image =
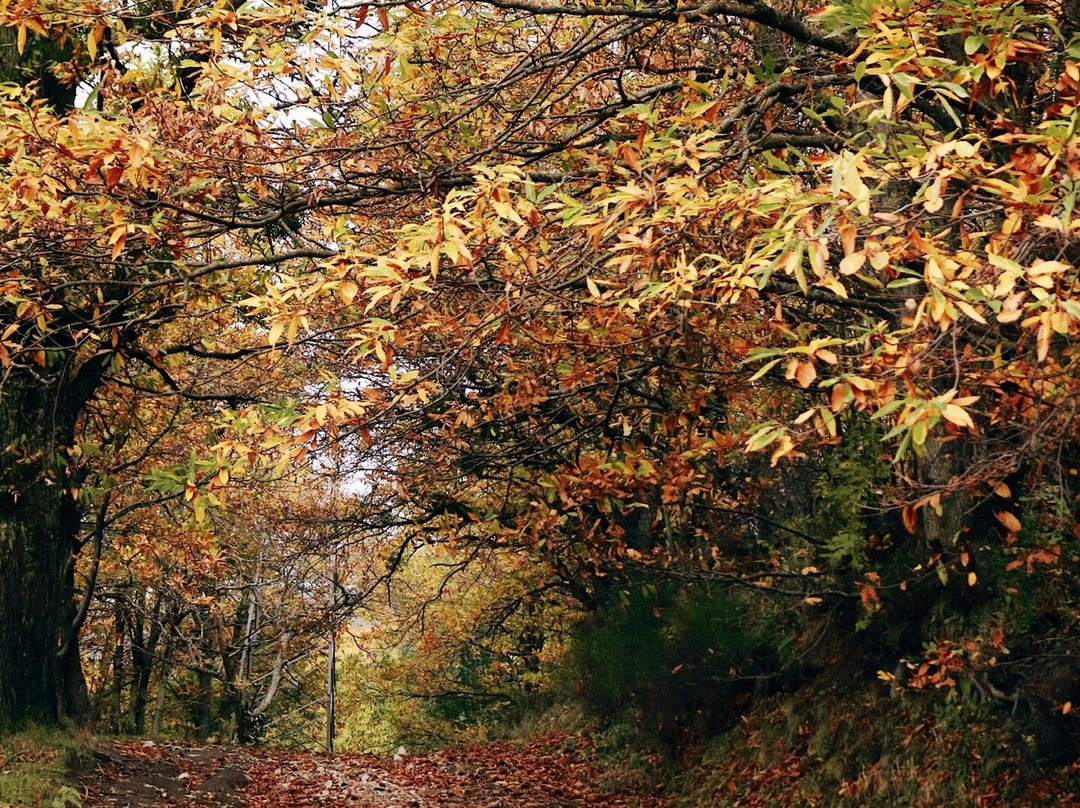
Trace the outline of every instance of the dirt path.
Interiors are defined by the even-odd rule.
[[[251,783],[246,774],[254,762],[250,749],[135,741],[112,744],[101,749],[74,772],[83,800],[83,808],[138,808],[216,806],[236,808],[244,803],[240,791]]]
[[[366,755],[324,755],[261,749],[186,745],[137,741],[107,746],[76,773],[85,808],[316,808],[592,808],[661,808],[661,802],[651,795],[614,791],[604,786],[604,776],[587,761],[588,745],[579,737],[550,735],[527,742],[477,745],[418,756],[383,757]]]

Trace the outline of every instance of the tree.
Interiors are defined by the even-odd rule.
[[[190,103],[200,71],[182,65],[173,75],[148,55],[161,51],[170,29],[178,53],[209,64],[231,12],[180,18],[151,7],[141,16],[115,17],[103,10],[25,5],[4,12],[11,79],[36,78],[37,82],[7,88],[3,109],[4,177],[12,191],[3,202],[4,281],[0,438],[4,504],[0,511],[0,562],[4,569],[0,601],[0,727],[29,720],[56,721],[63,692],[67,708],[79,712],[78,615],[72,615],[74,556],[82,545],[81,524],[86,513],[109,506],[109,477],[82,448],[123,440],[123,429],[94,433],[102,399],[120,390],[132,395],[159,395],[166,390],[184,399],[222,403],[257,400],[260,391],[217,383],[215,376],[267,352],[265,344],[250,344],[232,309],[271,266],[326,252],[306,245],[276,251],[266,229],[285,216],[274,191],[262,185],[271,212],[255,225],[227,203],[223,220],[213,209],[243,163],[264,166],[275,163],[257,113],[213,100],[224,92],[209,79],[199,107]],[[77,81],[92,84],[98,110],[76,110],[71,107]],[[184,358],[203,362],[204,372],[182,388],[172,374]],[[151,61],[144,70],[125,67],[124,58]],[[198,318],[200,328],[161,329],[171,323],[191,324]],[[83,491],[84,481],[94,473],[94,488]],[[257,170],[244,174],[258,184]]]
[[[427,184],[447,196],[428,218],[402,227],[396,246],[353,271],[366,314],[352,349],[383,364],[361,384],[369,407],[400,413],[373,427],[368,409],[354,427],[378,446],[403,447],[382,473],[416,540],[531,552],[587,606],[600,611],[639,569],[661,576],[755,586],[805,606],[838,609],[850,629],[871,624],[884,647],[869,665],[908,654],[961,619],[981,614],[954,643],[1001,647],[985,620],[1017,625],[1014,570],[1050,570],[1031,585],[1058,601],[1028,652],[1052,636],[1076,653],[1059,627],[1076,595],[1057,568],[1074,554],[1076,514],[1073,337],[1077,330],[1075,226],[1077,51],[1075,10],[952,4],[834,4],[809,17],[759,4],[652,7],[499,2],[461,14],[400,17],[402,126],[414,126],[414,141],[455,161],[466,144],[487,143],[469,181],[435,172]],[[1077,678],[1051,698],[1027,661],[1000,669],[996,693],[1006,680],[1050,706],[1076,690]],[[972,681],[988,673],[973,661]]]

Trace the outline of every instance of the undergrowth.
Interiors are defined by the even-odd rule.
[[[92,747],[92,738],[88,733],[36,728],[31,728],[0,739],[0,808],[67,808],[81,805],[79,793],[66,780],[73,765],[88,753]]]
[[[896,698],[871,682],[860,688],[841,688],[818,684],[762,700],[734,727],[716,737],[694,755],[667,786],[674,808],[769,806],[773,808],[812,806],[819,808],[905,808],[1069,806],[1080,805],[1080,767],[1049,767],[1035,763],[1032,740],[1018,733],[997,707],[945,698],[944,693],[906,693]]]

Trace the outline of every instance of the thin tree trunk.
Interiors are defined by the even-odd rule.
[[[201,666],[197,671],[198,686],[197,690],[196,735],[198,741],[205,744],[209,739],[212,728],[212,679],[210,671]]]
[[[145,710],[148,700],[149,688],[156,650],[161,636],[162,626],[160,621],[161,599],[159,595],[155,600],[149,619],[148,631],[144,631],[145,619],[137,612],[131,624],[131,647],[132,669],[131,700],[130,708],[132,729],[136,735],[142,735],[145,730]]]
[[[180,614],[178,605],[174,602],[169,609],[165,627],[166,636],[165,647],[162,655],[157,684],[151,730],[151,738],[156,739],[160,736],[166,701],[169,670],[176,643],[176,637]]]

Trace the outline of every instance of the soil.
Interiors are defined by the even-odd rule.
[[[246,772],[253,764],[252,750],[236,747],[202,746],[137,741],[111,744],[100,749],[73,772],[83,799],[83,808],[238,808],[245,803],[241,792],[250,782]]]

